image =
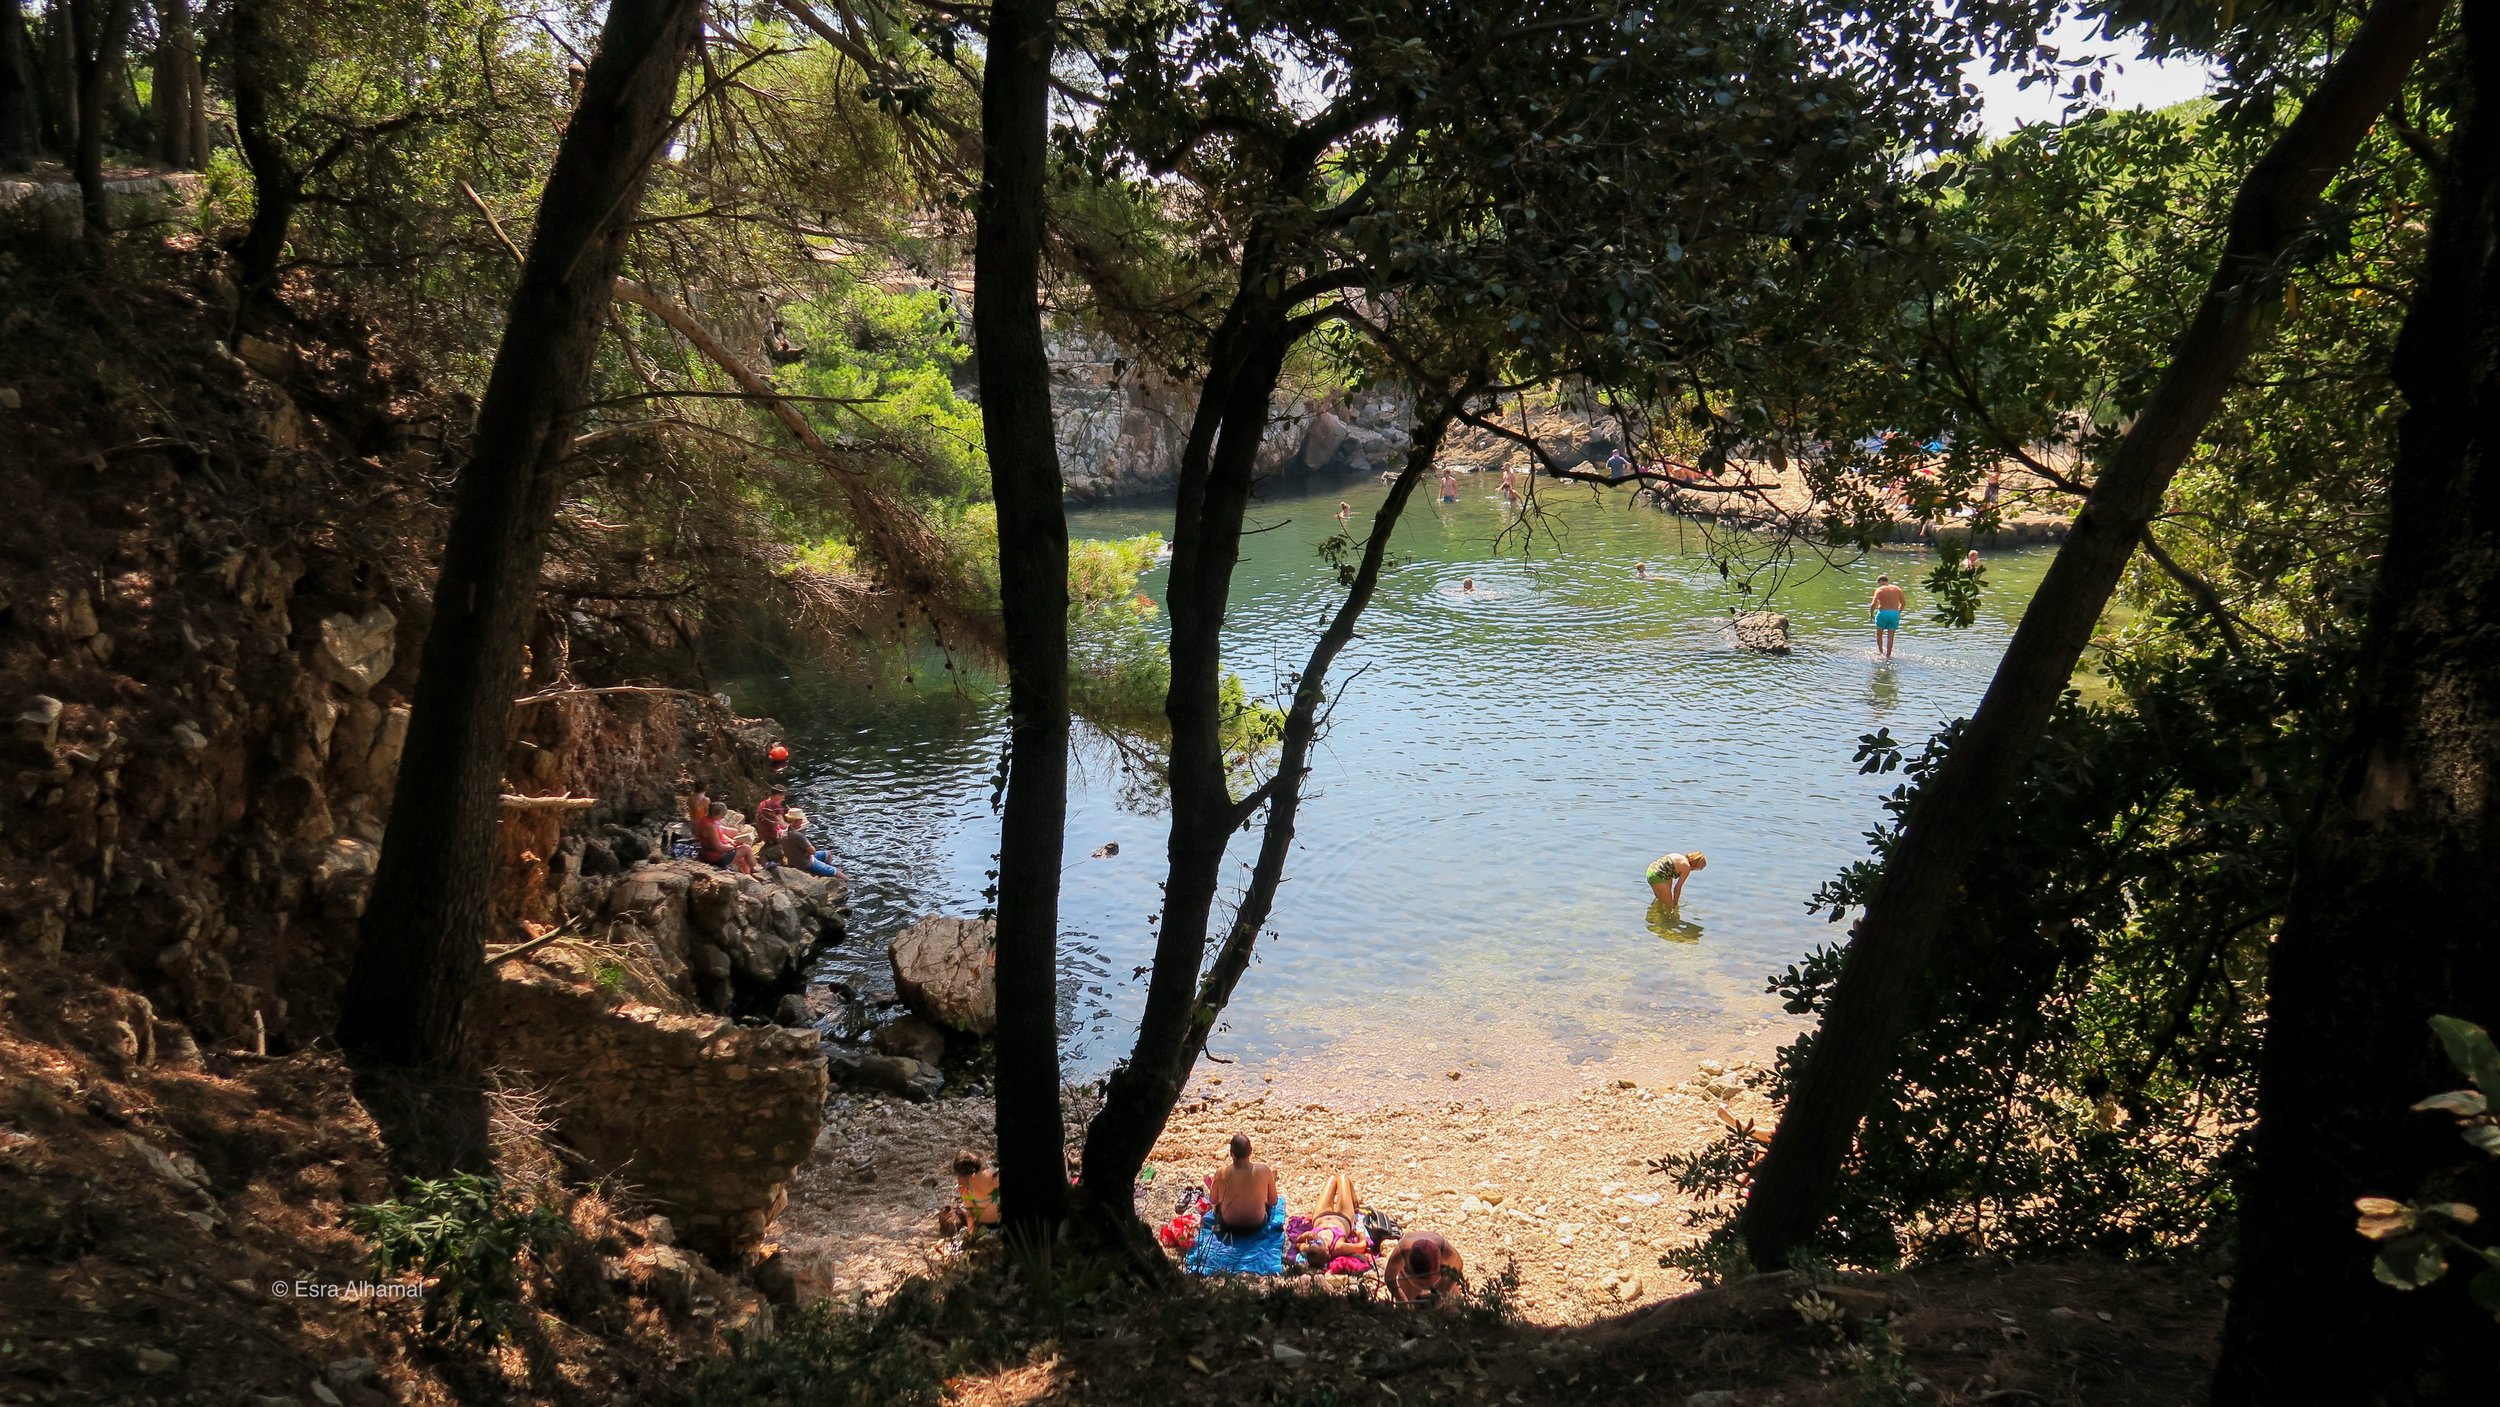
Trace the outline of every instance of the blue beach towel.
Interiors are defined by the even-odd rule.
[[[1224,1232],[1212,1207],[1203,1216],[1198,1239],[1184,1263],[1190,1273],[1203,1276],[1225,1274],[1282,1275],[1284,1268],[1286,1207],[1281,1195],[1264,1227],[1245,1233]]]

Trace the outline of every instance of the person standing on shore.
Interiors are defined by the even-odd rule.
[[[1880,575],[1869,605],[1869,612],[1875,623],[1880,657],[1887,661],[1893,658],[1894,647],[1906,602],[1906,594],[1900,586],[1891,582],[1888,575]]]

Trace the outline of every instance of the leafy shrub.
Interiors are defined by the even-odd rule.
[[[2289,646],[2237,655],[2177,637],[2113,659],[2117,697],[2088,702],[2071,693],[2055,714],[2027,779],[1968,871],[1968,883],[1947,915],[1891,1075],[1851,1155],[1815,1256],[1870,1270],[1973,1251],[2139,1255],[2212,1244],[2227,1232],[2230,1174],[2252,1121],[2265,952],[2288,891],[2295,851],[2335,726],[2350,654],[2339,646]],[[1671,1262],[1689,1273],[1722,1277],[1741,1262],[1727,1218],[1762,1147],[1735,1131],[1700,1151],[1656,1165],[1711,1208],[1696,1219],[1714,1232]],[[1958,724],[1911,754],[1884,732],[1861,741],[1863,770],[1904,774],[1865,859],[1809,901],[1837,921],[1868,902],[1916,788],[1955,744]],[[1820,1016],[1839,973],[1843,949],[1832,944],[1771,979],[1792,1014]],[[1816,1038],[1810,1031],[1780,1052],[1765,1092],[1783,1099]]]
[[[2430,1284],[2446,1274],[2452,1251],[2481,1264],[2468,1285],[2474,1302],[2500,1318],[2500,1246],[2477,1245],[2461,1236],[2460,1230],[2480,1222],[2481,1210],[2467,1203],[2449,1201],[2425,1203],[2372,1196],[2357,1199],[2359,1233],[2379,1243],[2373,1269],[2378,1280],[2406,1291]],[[2490,1097],[2500,1091],[2500,1050],[2483,1028],[2453,1017],[2439,1016],[2429,1022],[2452,1062],[2474,1087],[2434,1095],[2411,1106],[2415,1111],[2444,1113],[2456,1118],[2462,1140],[2483,1153],[2500,1159],[2500,1115],[2492,1111]]]
[[[540,1201],[526,1205],[508,1194],[500,1178],[458,1172],[442,1180],[411,1179],[403,1198],[349,1208],[349,1225],[372,1244],[377,1273],[386,1277],[412,1273],[434,1281],[423,1301],[422,1325],[426,1333],[440,1337],[500,1338],[510,1327],[519,1306],[520,1274],[525,1257],[543,1257],[572,1233],[563,1212]]]

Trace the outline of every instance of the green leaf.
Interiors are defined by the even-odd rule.
[[[2453,1064],[2487,1095],[2500,1091],[2500,1049],[2482,1027],[2455,1017],[2442,1015],[2430,1018],[2429,1024],[2441,1042]]]
[[[2469,1283],[2469,1294],[2474,1303],[2500,1317],[2500,1270],[2485,1269],[2474,1276]]]
[[[2398,1289],[2411,1290],[2430,1284],[2446,1272],[2447,1263],[2443,1244],[2436,1235],[2416,1234],[2390,1241],[2381,1248],[2374,1261],[2373,1272],[2377,1279]]]
[[[2500,1125],[2483,1123],[2467,1125],[2460,1130],[2461,1137],[2470,1145],[2492,1156],[2500,1157]]]
[[[2410,1107],[2417,1112],[2444,1112],[2463,1117],[2474,1117],[2487,1111],[2487,1100],[2483,1093],[2475,1090],[2458,1090],[2431,1096]]]

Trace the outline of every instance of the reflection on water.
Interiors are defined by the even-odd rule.
[[[1975,629],[1936,627],[1915,590],[1895,661],[1877,662],[1865,602],[1877,569],[1915,577],[1916,558],[1892,555],[1849,567],[1806,562],[1789,573],[1774,606],[1790,614],[1795,650],[1777,658],[1736,650],[1725,626],[1735,598],[1703,555],[1694,526],[1606,497],[1552,489],[1553,532],[1522,546],[1496,496],[1409,512],[1364,631],[1336,668],[1333,724],[1317,750],[1291,866],[1259,953],[1212,1045],[1250,1070],[1310,1059],[1402,1077],[1443,1078],[1439,1063],[1609,1059],[1637,1049],[1708,1050],[1786,1024],[1763,978],[1839,932],[1804,910],[1806,895],[1857,857],[1894,777],[1858,775],[1855,739],[1883,725],[1910,739],[1975,703],[2047,556],[1996,557]],[[735,688],[742,708],[780,716],[797,751],[794,792],[855,882],[859,942],[829,958],[828,974],[884,985],[883,939],[918,913],[978,911],[997,843],[989,780],[999,761],[1004,709],[991,684],[931,669],[917,688],[872,690],[820,680],[746,679]],[[1165,851],[1162,819],[1134,802],[1134,781],[1100,745],[1079,749],[1070,799],[1062,1015],[1072,1073],[1099,1073],[1125,1053],[1151,950]],[[1365,526],[1382,492],[1366,485],[1256,505],[1228,617],[1229,664],[1258,692],[1278,692],[1340,595],[1317,551],[1342,496]],[[1708,852],[1676,915],[1658,915],[1642,872],[1666,849]],[[1075,534],[1100,538],[1170,530],[1168,506],[1073,514]],[[1241,880],[1258,838],[1238,838],[1231,881]],[[1160,599],[1161,568],[1140,589]]]
[[[1646,920],[1649,930],[1663,940],[1674,943],[1699,943],[1704,935],[1701,925],[1683,917],[1678,909],[1671,909],[1652,898]]]

